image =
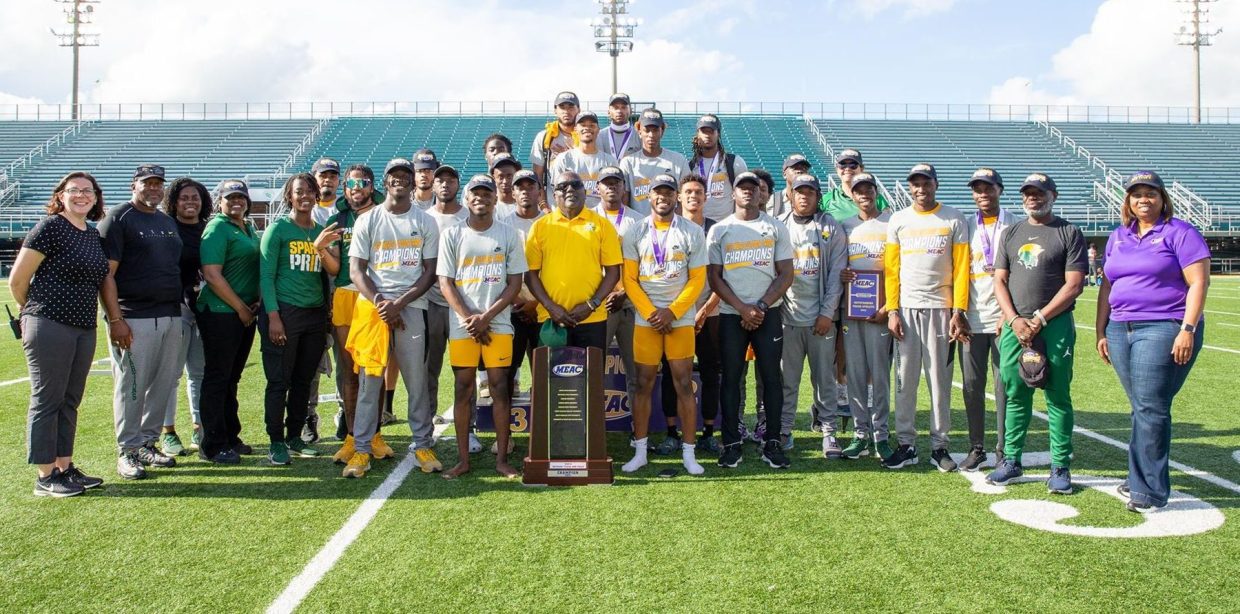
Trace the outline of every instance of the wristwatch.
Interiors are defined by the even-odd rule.
[[[1191,334],[1195,333],[1196,326],[1187,322],[1183,322],[1181,325],[1180,330],[1184,332],[1187,332]]]
[[[1047,321],[1043,315],[1040,309],[1033,311],[1033,315],[1040,323],[1043,326],[1047,325]]]
[[[756,304],[757,308],[764,313],[768,311],[769,306],[764,300],[759,300]]]

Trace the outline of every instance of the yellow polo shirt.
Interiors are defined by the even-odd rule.
[[[566,309],[589,300],[597,290],[603,278],[603,267],[622,265],[622,259],[619,238],[611,222],[589,208],[584,208],[574,219],[568,219],[557,208],[540,218],[532,225],[526,244],[526,258],[530,271],[537,271],[540,279],[551,299]],[[607,317],[606,307],[600,305],[582,324],[605,321]],[[537,319],[542,322],[549,318],[548,312],[540,303],[537,307]]]

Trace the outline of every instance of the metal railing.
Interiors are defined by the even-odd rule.
[[[289,170],[306,151],[312,146],[319,136],[329,123],[330,119],[324,118],[316,123],[307,133],[299,144],[291,151],[289,155],[280,166],[276,168],[272,175],[276,176],[288,175]]]
[[[686,114],[724,114],[809,116],[818,119],[883,119],[887,120],[1064,122],[1189,123],[1193,122],[1193,109],[1189,107],[1103,105],[1028,105],[929,103],[865,103],[792,101],[672,101],[657,103],[665,113]],[[316,119],[351,116],[486,115],[552,115],[551,101],[375,101],[103,103],[79,105],[83,120],[200,120],[223,119]],[[0,106],[0,120],[68,120],[72,118],[72,104],[6,104]],[[1201,123],[1240,124],[1240,107],[1211,107],[1202,109]],[[606,100],[584,101],[582,107],[599,111],[607,108]]]
[[[814,122],[812,118],[807,115],[803,118],[808,129],[822,148],[826,156],[829,163],[834,163],[835,155],[833,147],[817,125]],[[881,179],[876,176],[878,192],[888,203],[895,203],[893,196]],[[829,175],[827,181],[827,189],[832,190],[839,188],[839,184],[834,175]]]
[[[894,210],[898,210],[906,208],[912,205],[913,199],[903,184],[897,179],[894,183],[894,189],[891,193],[889,201]]]
[[[76,135],[92,122],[79,121],[69,125],[59,133],[50,137],[42,143],[34,147],[25,154],[8,164],[3,170],[5,177],[12,177],[16,175],[17,169],[29,166],[35,158],[45,157],[52,149],[61,145],[71,137]]]
[[[1202,230],[1210,229],[1213,224],[1212,206],[1204,199],[1177,181],[1173,181],[1167,188],[1167,192],[1173,202],[1175,214]]]

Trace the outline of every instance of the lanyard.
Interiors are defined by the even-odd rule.
[[[699,159],[698,166],[699,173],[709,184],[718,167],[719,159],[720,157],[718,152],[714,158],[713,157],[709,173],[705,171],[704,159]]]
[[[619,229],[624,216],[625,207],[622,203],[614,220],[614,222],[607,214],[606,206],[601,203],[596,211],[606,219],[613,222],[614,226]]]
[[[617,149],[615,145],[616,133],[615,129],[609,126],[609,130],[610,136],[609,141],[613,156],[618,160],[620,159],[623,152],[624,152],[628,142],[632,135],[634,129],[630,127],[629,129],[624,131],[624,138],[621,142],[620,147]]]
[[[993,270],[995,256],[993,246],[1000,229],[1000,220],[998,215],[995,219],[994,228],[991,232],[993,237],[986,232],[983,212],[977,211],[977,223],[982,236],[982,241],[984,264],[987,270]]]
[[[652,232],[652,249],[656,264],[657,269],[663,269],[667,259],[667,251],[666,244],[669,236],[676,222],[676,218],[674,217],[667,231],[663,233],[662,239],[660,239],[659,232],[653,213],[650,217]]]

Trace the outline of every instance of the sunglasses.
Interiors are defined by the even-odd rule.
[[[859,164],[853,161],[844,161],[836,164],[837,168],[848,169],[854,169],[859,168]]]
[[[580,180],[572,180],[564,182],[555,185],[555,190],[558,192],[565,192],[569,190],[573,190],[584,189],[584,182]]]
[[[363,189],[371,187],[373,183],[371,179],[358,179],[350,178],[345,181],[345,185],[346,189]]]

